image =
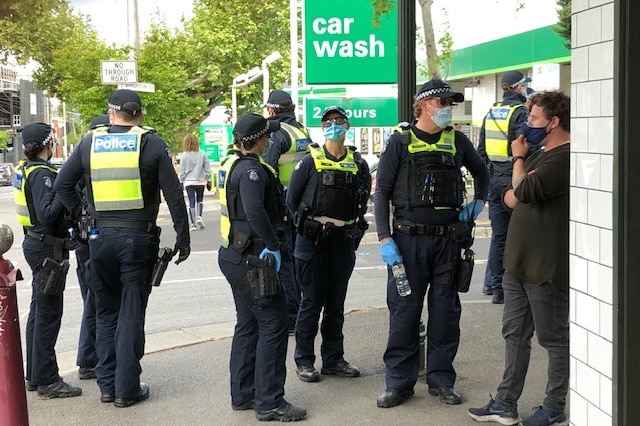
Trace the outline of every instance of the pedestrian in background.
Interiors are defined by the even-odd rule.
[[[321,374],[315,369],[315,343],[321,311],[323,316],[320,328],[322,339],[321,351],[322,365],[320,372],[325,375],[336,375],[342,377],[359,377],[360,371],[344,359],[344,305],[349,279],[355,265],[355,251],[367,226],[364,216],[366,211],[371,179],[368,166],[354,147],[345,147],[344,142],[350,125],[346,111],[338,106],[331,106],[324,111],[320,120],[325,140],[324,146],[309,144],[309,151],[295,167],[287,193],[287,205],[292,215],[299,235],[294,250],[296,274],[302,288],[302,296],[296,329],[296,348],[294,356],[299,379],[305,382],[318,382]]]
[[[510,144],[521,132],[521,126],[526,120],[528,111],[525,105],[527,99],[526,84],[532,80],[518,71],[509,71],[502,76],[501,83],[503,95],[502,101],[495,103],[485,117],[480,132],[479,139],[478,152],[487,165],[491,176],[489,194],[489,218],[491,222],[492,233],[488,258],[488,268],[482,292],[492,296],[492,304],[504,304],[504,298],[502,287],[502,280],[504,272],[503,260],[505,243],[511,212],[503,207],[502,200],[502,193],[511,182],[512,170],[511,160],[512,156]]]
[[[506,346],[503,378],[495,395],[485,407],[468,409],[469,416],[478,421],[514,425],[520,421],[517,404],[523,390],[529,365],[532,338],[535,331],[539,344],[547,351],[548,357],[546,396],[542,405],[534,409],[534,414],[522,420],[523,426],[545,426],[567,424],[567,417],[565,411],[569,379],[569,199],[570,159],[570,98],[561,92],[539,92],[531,97],[531,111],[523,134],[510,144],[513,155],[513,173],[511,185],[504,194],[504,204],[513,210],[507,237],[504,262],[505,270],[503,285],[505,296],[502,331]],[[542,147],[527,158],[531,145]]]
[[[203,197],[205,187],[211,190],[211,172],[209,160],[205,152],[200,149],[198,138],[192,134],[188,134],[183,139],[182,143],[183,153],[181,154],[179,168],[179,180],[183,185],[187,193],[189,204],[190,230],[204,229],[205,225],[202,218],[203,212]]]
[[[88,202],[86,194],[86,184],[85,180],[79,180],[76,190],[82,202],[81,215],[79,225],[85,230],[76,230],[76,239],[79,245],[75,250],[77,267],[76,272],[83,301],[83,311],[80,328],[77,357],[78,378],[84,380],[96,378],[95,367],[98,361],[95,344],[96,336],[96,303],[92,285],[93,280],[89,274],[90,270],[90,259],[87,228],[88,224],[88,214],[87,210]],[[94,117],[89,126],[90,131],[102,126],[110,125],[108,114],[102,114]]]
[[[23,226],[25,235],[22,247],[25,259],[32,271],[32,294],[26,328],[26,390],[31,391],[37,390],[38,397],[42,399],[72,397],[79,396],[82,392],[81,388],[69,385],[60,377],[55,350],[55,346],[60,328],[63,311],[63,291],[67,270],[56,272],[63,273],[61,286],[50,290],[45,286],[52,271],[45,271],[44,263],[52,260],[56,263],[68,262],[69,254],[66,244],[68,220],[70,216],[54,189],[57,171],[49,162],[53,151],[54,130],[50,125],[43,123],[32,123],[25,126],[22,132],[24,151],[27,161],[19,163],[14,176],[14,191],[19,223]]]
[[[99,361],[95,369],[102,403],[111,403],[120,408],[128,407],[149,398],[149,385],[140,382],[141,367],[140,361],[144,354],[145,338],[144,326],[146,309],[151,289],[152,268],[158,258],[160,229],[156,224],[162,194],[169,208],[176,235],[175,251],[178,255],[177,265],[187,259],[190,253],[190,239],[187,215],[180,183],[173,169],[169,150],[163,140],[151,129],[138,126],[143,115],[141,100],[136,92],[122,88],[112,93],[108,102],[110,126],[98,128],[84,137],[61,171],[55,187],[65,206],[74,212],[81,201],[76,192],[76,186],[81,178],[86,180],[89,214],[95,224],[89,236],[90,265],[97,306],[96,347]]]
[[[302,124],[297,121],[295,111],[295,106],[289,94],[281,90],[276,90],[271,92],[265,106],[271,120],[277,120],[280,124],[280,129],[271,134],[269,146],[263,155],[264,160],[276,170],[280,181],[284,185],[285,194],[295,166],[304,156],[311,141],[306,130]],[[287,301],[289,324],[289,334],[294,334],[301,297],[301,288],[295,274],[293,251],[295,244],[296,233],[293,226],[293,218],[285,207],[285,217],[278,222],[278,231],[284,233],[284,240],[285,244],[281,247],[282,263],[279,274],[280,280],[285,290]]]
[[[284,387],[286,376],[286,356],[288,341],[288,324],[285,294],[281,291],[259,297],[259,292],[252,288],[256,284],[249,281],[248,274],[252,268],[248,264],[249,256],[257,256],[263,260],[269,255],[274,257],[276,271],[280,269],[281,257],[275,224],[283,215],[282,187],[273,168],[259,158],[269,143],[269,134],[279,129],[280,125],[257,114],[246,114],[238,119],[233,130],[234,142],[228,157],[222,162],[219,174],[220,202],[222,207],[221,232],[223,243],[219,250],[218,263],[231,287],[235,303],[237,320],[232,341],[230,359],[230,383],[232,410],[255,409],[257,420],[297,421],[306,417],[306,410],[292,405],[284,399]]]
[[[377,399],[378,407],[385,408],[397,406],[413,395],[419,369],[424,360],[419,359],[419,328],[425,295],[428,303],[426,380],[429,394],[436,396],[445,404],[460,404],[463,399],[455,387],[456,373],[453,364],[459,346],[461,306],[455,282],[455,266],[460,258],[462,245],[458,233],[458,223],[474,221],[482,210],[487,195],[489,179],[486,167],[467,136],[451,127],[452,107],[457,103],[465,101],[462,93],[454,92],[447,83],[437,78],[425,83],[415,95],[414,110],[416,121],[391,135],[378,164],[374,209],[382,258],[388,266],[387,297],[390,319],[388,343],[384,356],[386,367],[386,390]],[[409,295],[399,295],[392,267],[403,263],[411,290]],[[474,200],[463,206],[465,188],[460,169],[463,165],[473,174],[475,190]],[[393,207],[393,233],[389,222],[390,202]]]

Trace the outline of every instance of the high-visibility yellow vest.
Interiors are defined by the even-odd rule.
[[[505,162],[510,161],[510,142],[508,137],[509,131],[509,124],[514,111],[525,106],[523,104],[509,105],[504,105],[498,103],[493,106],[488,114],[485,118],[485,148],[488,158],[494,162]]]
[[[334,170],[350,172],[354,175],[358,173],[358,167],[355,160],[354,153],[352,150],[348,149],[345,158],[340,161],[334,161],[327,158],[323,147],[317,144],[309,145],[309,150],[314,162],[315,167],[318,172],[325,170]]]
[[[142,136],[150,130],[135,126],[128,133],[108,133],[108,128],[100,128],[93,131],[90,158],[90,174],[94,208],[98,211],[129,210],[142,209],[144,205],[139,161]]]
[[[296,165],[304,156],[308,150],[309,138],[305,132],[297,127],[281,121],[280,126],[287,134],[291,141],[291,147],[287,152],[281,155],[278,161],[279,177],[281,183],[286,186],[289,182],[294,169]]]
[[[50,166],[43,164],[39,164],[28,166],[26,161],[22,160],[15,169],[12,183],[14,190],[14,199],[16,207],[18,222],[25,227],[32,227],[34,224],[30,214],[27,202],[26,187],[29,174],[39,168],[44,168],[50,170],[53,174],[57,174],[57,170]]]
[[[239,217],[237,210],[241,210],[243,214],[240,197],[239,190],[234,191],[233,200],[229,195],[229,191],[228,184],[232,170],[235,166],[237,162],[243,159],[239,154],[233,153],[222,161],[218,174],[219,199],[221,207],[220,232],[223,240],[222,247],[229,248],[232,222],[237,219],[246,219],[246,217]],[[274,168],[267,163],[261,157],[257,159],[263,167],[273,174],[274,179],[277,179],[277,174]],[[232,205],[230,209],[230,202]]]

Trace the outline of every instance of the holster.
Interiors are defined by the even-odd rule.
[[[464,293],[468,292],[470,287],[472,275],[474,267],[474,252],[470,249],[465,249],[463,254],[461,258],[458,263],[456,281],[455,285],[458,292]]]
[[[271,255],[267,254],[264,260],[252,255],[247,256],[247,266],[250,268],[247,272],[247,279],[253,295],[256,298],[275,295],[282,290],[278,275],[275,268],[275,258]]]
[[[69,261],[65,259],[60,262],[56,262],[54,259],[46,258],[43,263],[40,273],[40,281],[38,285],[39,290],[48,295],[57,296],[62,294],[65,288],[66,282],[66,278],[69,267]]]
[[[174,253],[172,249],[167,247],[162,247],[159,252],[157,260],[155,262],[152,270],[151,283],[154,286],[159,286],[170,262],[173,257]]]

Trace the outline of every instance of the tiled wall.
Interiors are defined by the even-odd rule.
[[[613,331],[612,218],[613,142],[613,41],[614,15],[613,0],[572,0],[572,67],[571,100],[572,104],[571,141],[572,147],[570,253],[571,281],[570,300],[571,346],[570,423],[576,426],[600,426],[612,424]]]

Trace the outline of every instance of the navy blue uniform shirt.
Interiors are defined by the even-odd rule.
[[[168,206],[177,236],[177,244],[181,247],[187,247],[190,242],[189,225],[182,188],[175,172],[167,146],[160,137],[152,133],[147,133],[140,154],[140,164],[142,176],[150,176],[157,179],[157,187],[151,191],[143,192],[145,199],[145,208],[134,210],[96,211],[90,203],[88,209],[90,216],[95,219],[105,219],[127,221],[146,221],[155,223],[158,214],[161,189]],[[82,140],[60,171],[54,186],[65,206],[73,211],[81,203],[76,190],[76,183],[86,175],[90,175],[90,157],[92,142],[92,132],[89,132]],[[108,133],[124,133],[130,130],[131,126],[111,125]],[[148,196],[153,202],[149,203]]]
[[[30,211],[34,211],[36,215],[36,221],[31,221],[35,225],[29,229],[34,232],[52,235],[56,237],[64,237],[66,233],[64,222],[64,206],[60,197],[56,195],[54,188],[54,183],[56,180],[56,174],[45,168],[40,167],[30,172],[28,178],[28,183],[33,203],[29,207]],[[46,165],[52,167],[47,161],[41,160],[35,160],[27,162],[27,166]]]

